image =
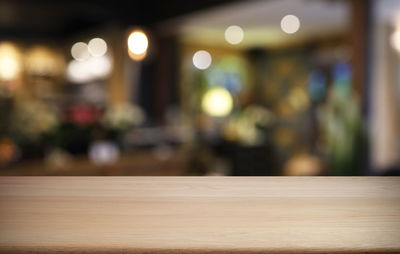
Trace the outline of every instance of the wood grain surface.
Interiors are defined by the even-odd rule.
[[[200,177],[0,177],[0,253],[7,253],[400,253],[400,178],[389,177]]]

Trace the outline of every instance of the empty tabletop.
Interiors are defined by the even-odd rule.
[[[0,253],[219,253],[400,253],[400,178],[392,177],[0,177]]]

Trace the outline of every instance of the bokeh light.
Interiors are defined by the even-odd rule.
[[[94,38],[90,40],[88,44],[88,50],[91,55],[97,57],[103,56],[107,51],[107,44],[103,39],[99,38]]]
[[[89,80],[90,78],[88,69],[84,62],[80,62],[76,60],[73,60],[68,64],[67,69],[67,77],[70,81],[78,83],[85,82]]]
[[[17,75],[19,71],[19,66],[17,60],[14,58],[10,57],[6,56],[8,57],[1,57],[0,60],[0,75],[2,79],[6,80],[10,80],[14,79]]]
[[[211,116],[216,117],[221,117],[226,116],[232,111],[233,105],[233,100],[231,94],[224,88],[220,87],[216,87],[211,89],[207,91],[202,100],[202,108],[205,113]]]
[[[147,49],[148,45],[148,41],[147,37],[143,32],[139,31],[135,31],[129,36],[128,41],[128,46],[130,51],[135,54],[140,54],[144,53]]]
[[[225,38],[227,42],[234,45],[238,44],[242,41],[244,37],[244,33],[242,28],[236,25],[231,25],[233,26],[229,26],[225,31]]]
[[[139,61],[143,59],[146,56],[148,47],[148,39],[145,33],[139,30],[134,30],[129,36],[127,42],[128,46],[129,56],[134,60]]]
[[[87,43],[82,42],[78,42],[74,44],[71,49],[71,54],[74,59],[78,61],[82,61],[87,60],[90,56]]]
[[[211,54],[204,50],[199,50],[201,51],[197,51],[193,56],[193,62],[194,66],[198,69],[203,70],[207,69],[211,64],[212,63],[212,59]]]
[[[20,54],[18,50],[13,44],[9,43],[1,43],[0,46],[0,80],[9,81],[16,79],[21,71],[21,67]]]
[[[36,46],[27,51],[26,56],[25,65],[27,73],[31,75],[37,75],[41,76],[45,75],[50,76],[56,76],[61,74],[64,72],[65,64],[64,57],[60,53],[49,48],[44,46]]]
[[[99,57],[92,57],[85,61],[81,61],[73,60],[68,64],[67,69],[67,75],[68,79],[72,82],[79,83],[83,83],[91,81],[97,79],[103,79],[107,77],[110,73],[112,69],[112,63],[109,57],[105,56]]]
[[[91,74],[94,78],[105,78],[111,71],[112,65],[110,60],[111,59],[105,56],[100,56],[102,57],[98,57],[90,58],[87,62],[89,68],[88,68]]]
[[[396,31],[391,35],[390,39],[390,43],[393,48],[394,49],[398,52],[400,52],[400,31],[398,31],[400,30]]]
[[[281,21],[281,28],[284,32],[288,34],[292,34],[298,31],[300,27],[300,21],[298,17],[294,15],[287,15],[283,17]]]
[[[120,154],[120,152],[117,146],[114,142],[108,141],[97,141],[92,144],[91,145],[89,149],[89,158],[92,163],[98,165],[107,165],[116,163],[118,161]]]

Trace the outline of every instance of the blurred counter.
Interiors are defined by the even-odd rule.
[[[66,159],[64,155],[58,155],[54,158],[50,160],[43,159],[29,160],[15,164],[5,168],[0,168],[0,175],[5,176],[96,176],[111,176],[115,175],[136,176],[177,176],[186,174],[188,155],[184,149],[166,148],[161,147],[152,149],[140,149],[124,152],[115,162],[108,164],[96,164],[89,159],[87,155],[69,156]]]

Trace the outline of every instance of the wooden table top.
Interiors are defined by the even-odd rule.
[[[215,253],[400,253],[400,178],[392,177],[204,177],[0,177],[0,253],[7,253]]]

